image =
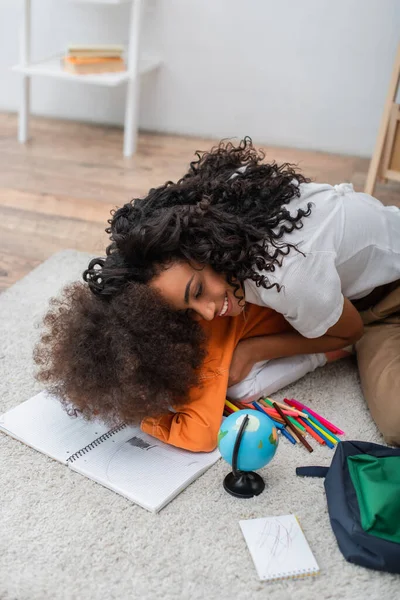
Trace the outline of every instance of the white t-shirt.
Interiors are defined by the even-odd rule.
[[[309,183],[300,185],[301,197],[293,199],[286,207],[294,216],[300,207],[306,210],[308,202],[312,203],[310,216],[302,218],[303,227],[283,236],[278,242],[295,244],[303,254],[292,249],[289,255],[282,257],[282,267],[276,266],[275,272],[264,272],[270,283],[277,283],[283,287],[279,293],[276,288],[266,289],[249,280],[245,281],[245,299],[250,303],[270,307],[285,316],[295,329],[308,338],[320,337],[339,320],[343,310],[344,297],[354,300],[367,296],[375,287],[400,279],[400,209],[394,206],[386,207],[380,202],[367,194],[354,192],[352,185],[344,183],[339,185]]]

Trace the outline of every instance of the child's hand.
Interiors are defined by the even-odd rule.
[[[251,347],[251,339],[240,341],[234,351],[230,367],[228,383],[229,387],[238,383],[247,377],[255,363],[255,362],[252,356]]]

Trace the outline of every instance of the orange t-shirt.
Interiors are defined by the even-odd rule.
[[[193,451],[211,451],[217,446],[217,436],[221,423],[228,384],[229,370],[234,350],[239,341],[248,338],[278,333],[289,330],[290,326],[282,316],[269,308],[248,304],[245,312],[236,317],[218,317],[209,322],[201,322],[208,337],[207,356],[201,368],[200,377],[201,384],[191,389],[189,395],[188,402],[185,407],[180,407],[176,413],[171,412],[156,418],[152,417],[146,418],[141,422],[141,428],[144,432],[172,445]]]

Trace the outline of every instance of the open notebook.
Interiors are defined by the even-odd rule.
[[[208,453],[195,453],[179,449],[164,443],[142,432],[139,427],[132,427],[123,424],[111,429],[105,425],[97,422],[88,422],[75,414],[71,416],[67,413],[58,400],[44,391],[11,410],[0,416],[0,429],[15,438],[33,448],[68,466],[73,470],[120,494],[150,511],[157,512],[193,481],[218,460],[220,456],[218,450]]]
[[[295,515],[283,515],[285,516],[261,518],[240,521],[239,523],[257,571],[260,580],[270,581],[302,577],[319,573],[319,568]]]

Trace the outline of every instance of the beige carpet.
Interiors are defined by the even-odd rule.
[[[400,577],[371,571],[345,563],[330,527],[322,480],[296,479],[295,466],[311,464],[330,465],[332,450],[319,446],[311,456],[305,449],[282,440],[275,459],[262,472],[268,487],[262,495],[252,500],[237,500],[223,492],[222,480],[230,468],[221,460],[157,515],[146,512],[123,498],[5,435],[0,433],[1,530],[0,535],[0,599],[10,600],[175,599],[194,600],[198,599],[339,600],[391,600],[400,597]],[[89,255],[67,250],[54,256],[0,296],[0,413],[5,411],[30,397],[40,389],[33,379],[31,353],[38,332],[35,326],[45,311],[48,301],[66,282],[79,278]],[[239,519],[293,513],[297,515],[322,572],[315,578],[269,584],[259,582],[238,524]],[[288,394],[314,406],[346,431],[348,438],[383,442],[364,405],[355,368],[351,361],[321,369],[286,390]]]

